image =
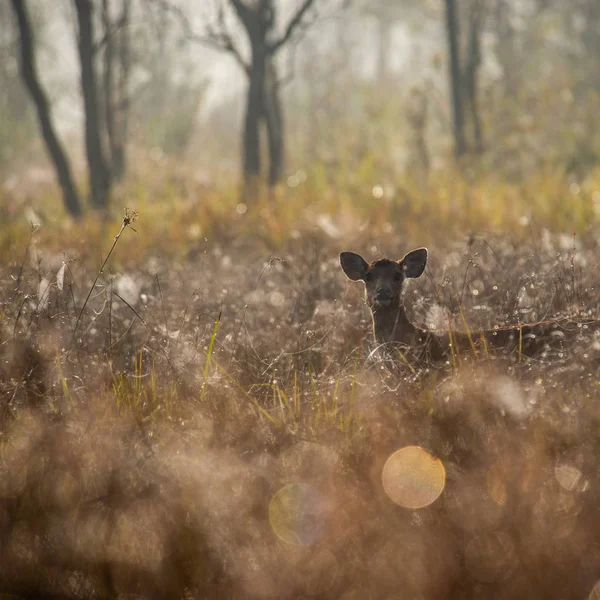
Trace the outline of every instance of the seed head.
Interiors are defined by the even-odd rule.
[[[137,211],[133,209],[126,207],[124,210],[123,225],[128,226],[135,222],[138,219],[139,215]]]

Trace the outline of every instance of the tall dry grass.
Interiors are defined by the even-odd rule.
[[[16,207],[0,232],[3,261],[0,270],[0,592],[23,598],[519,598],[588,598],[600,577],[598,467],[600,416],[597,373],[600,347],[591,329],[579,328],[537,357],[479,355],[393,375],[372,357],[368,315],[357,287],[347,283],[337,264],[338,251],[351,248],[367,256],[400,256],[411,247],[428,244],[431,258],[425,277],[411,283],[404,300],[414,321],[428,327],[447,311],[474,328],[528,322],[560,315],[597,317],[598,258],[592,181],[577,190],[553,174],[517,187],[485,181],[471,187],[457,180],[435,184],[427,198],[413,193],[408,185],[375,205],[371,187],[323,188],[308,177],[305,188],[281,191],[280,203],[240,207],[234,193],[208,189],[127,189],[122,192],[141,215],[135,229],[125,228],[102,273],[100,268],[120,228],[119,219],[71,223],[42,216],[42,226],[33,232]],[[440,459],[445,471],[445,491],[430,506],[413,511],[393,503],[381,484],[384,463],[397,449],[416,444]]]

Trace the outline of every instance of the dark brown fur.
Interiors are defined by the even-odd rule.
[[[531,324],[488,330],[475,330],[468,333],[452,331],[438,332],[422,329],[412,324],[407,315],[401,296],[406,279],[419,277],[424,270],[427,260],[427,249],[421,248],[409,253],[399,261],[384,258],[368,263],[357,254],[346,252],[340,254],[340,264],[348,278],[354,281],[362,280],[365,284],[365,297],[372,316],[374,337],[378,346],[388,354],[397,349],[410,359],[438,361],[447,359],[453,355],[487,352],[491,349],[500,349],[505,353],[521,353],[528,356],[536,355],[548,348],[561,345],[569,333],[579,333],[578,324],[566,319],[559,319]]]

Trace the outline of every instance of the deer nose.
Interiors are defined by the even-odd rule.
[[[386,289],[381,289],[376,292],[375,300],[376,304],[380,306],[386,306],[390,304],[392,298],[392,294],[390,290]]]

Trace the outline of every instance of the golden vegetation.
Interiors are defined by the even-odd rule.
[[[466,331],[563,315],[598,315],[597,221],[600,204],[600,172],[576,185],[560,172],[542,172],[521,183],[507,184],[486,176],[471,182],[451,172],[434,176],[426,193],[411,183],[349,178],[332,187],[310,171],[298,186],[282,188],[252,205],[240,205],[236,190],[195,186],[186,174],[143,186],[128,182],[115,196],[114,206],[132,206],[141,214],[134,231],[116,215],[103,221],[91,215],[77,224],[54,215],[55,195],[40,191],[34,230],[25,201],[7,196],[0,233],[0,400],[0,591],[23,597],[105,598],[133,596],[148,598],[363,598],[588,597],[600,576],[597,464],[600,417],[597,368],[600,344],[583,326],[572,340],[533,359],[482,352],[476,356],[456,355],[438,368],[406,369],[397,377],[372,358],[368,315],[359,290],[347,282],[336,261],[340,250],[351,246],[369,257],[403,255],[407,249],[427,244],[431,259],[424,277],[410,284],[404,300],[414,321],[429,328],[448,310],[457,327]],[[391,469],[398,450],[414,446],[417,459]],[[433,464],[445,480],[429,481]]]

